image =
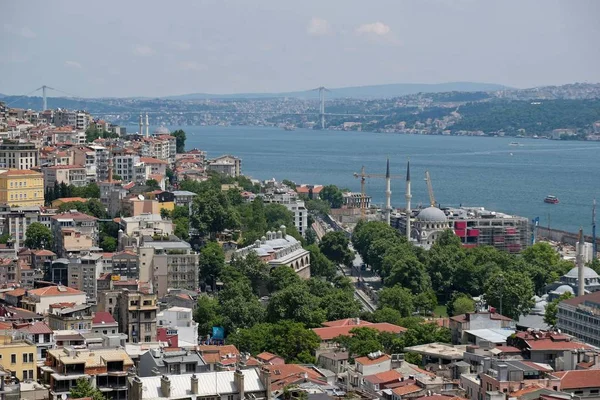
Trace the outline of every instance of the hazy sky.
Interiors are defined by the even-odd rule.
[[[158,96],[199,92],[211,93],[268,92],[308,89],[323,85],[333,87],[393,83],[433,83],[455,81],[489,82],[524,87],[575,82],[600,82],[600,1],[506,0],[385,0],[317,0],[113,1],[0,1],[0,93],[24,94],[44,84],[81,96]]]

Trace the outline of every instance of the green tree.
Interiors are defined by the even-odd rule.
[[[466,295],[462,295],[454,299],[452,303],[452,311],[450,315],[454,316],[457,315],[463,315],[461,314],[471,313],[475,311],[475,302],[471,298]]]
[[[317,245],[313,244],[306,247],[306,248],[310,253],[310,264],[311,276],[316,277],[323,277],[331,279],[335,276],[336,272],[336,267],[334,263],[325,256]]]
[[[230,205],[226,196],[223,192],[210,190],[202,193],[195,197],[193,205],[193,212],[191,216],[191,223],[193,227],[197,229],[200,235],[214,238],[218,232],[228,229],[234,229],[240,226],[240,220],[238,212]]]
[[[0,244],[6,244],[10,241],[11,237],[9,233],[6,233],[0,236]]]
[[[533,306],[534,286],[532,281],[526,274],[515,271],[508,271],[504,272],[500,271],[491,276],[486,282],[484,288],[485,298],[488,304],[498,309],[498,311],[502,310],[503,315],[507,316],[517,321],[520,316],[528,313]]]
[[[398,259],[394,261],[389,255],[384,258],[384,269],[389,269],[389,276],[384,280],[385,286],[393,286],[398,284],[412,291],[413,294],[421,293],[431,289],[431,281],[427,273],[424,265],[420,262],[416,256],[412,255],[404,259]]]
[[[273,294],[267,307],[267,318],[269,322],[276,323],[281,320],[289,320],[302,323],[309,327],[318,327],[326,318],[326,313],[320,306],[320,299],[309,292],[305,284],[300,284],[288,287]]]
[[[595,258],[587,264],[587,266],[595,271],[595,272],[600,274],[600,260],[599,258]]]
[[[415,309],[422,315],[431,315],[438,303],[436,293],[433,289],[429,289],[415,295],[413,301]]]
[[[171,218],[171,211],[170,211],[165,208],[161,208],[160,210],[160,214],[162,219],[167,219]]]
[[[328,202],[331,208],[341,208],[343,201],[343,194],[341,190],[335,185],[330,185],[323,187],[320,193],[320,198]]]
[[[254,252],[250,252],[245,258],[240,258],[234,259],[230,262],[230,266],[242,274],[245,278],[255,294],[258,295],[266,292],[270,270],[270,266],[266,263]]]
[[[544,317],[544,322],[553,328],[557,328],[556,327],[558,320],[557,316],[558,312],[558,304],[563,301],[572,298],[573,296],[571,292],[567,291],[554,300],[546,306]]]
[[[158,182],[154,179],[148,179],[147,181],[146,179],[145,185],[149,187],[149,188],[153,190],[157,190],[160,189],[160,186]]]
[[[199,295],[197,305],[194,311],[194,319],[198,324],[198,334],[201,336],[212,334],[212,326],[223,326],[222,316],[219,310],[219,303],[217,299],[206,295]]]
[[[385,350],[380,340],[378,331],[367,327],[358,327],[350,330],[351,336],[338,336],[332,340],[348,351],[350,357],[358,357],[365,356],[370,353]]]
[[[465,256],[465,252],[463,248],[459,237],[455,235],[452,230],[447,230],[442,232],[427,254],[427,271],[431,279],[432,286],[436,288],[436,292],[446,301],[450,295],[454,286],[454,278],[459,265],[464,262]]]
[[[284,179],[282,182],[283,184],[287,186],[293,190],[297,189],[296,188],[296,184],[290,180]]]
[[[225,263],[225,256],[222,247],[216,242],[208,242],[200,251],[199,260],[200,280],[204,281],[208,285],[214,290],[216,287],[216,282],[221,273],[223,267]]]
[[[175,225],[174,235],[185,241],[189,240],[189,219],[186,217],[179,217],[181,218],[174,219],[173,222]]]
[[[185,151],[185,147],[186,135],[184,131],[180,129],[171,133],[171,136],[174,136],[176,139],[176,153],[184,153]]]
[[[312,228],[308,228],[306,231],[305,236],[306,244],[309,245],[315,244],[317,240],[317,236],[315,232]],[[311,225],[310,223],[309,226]]]
[[[295,285],[301,284],[301,280],[300,278],[293,269],[287,266],[280,266],[271,270],[268,280],[268,286],[269,292],[273,292],[284,289],[290,286]]]
[[[321,308],[325,310],[326,316],[326,320],[330,321],[356,317],[360,315],[361,305],[354,297],[354,293],[346,291],[342,289],[333,290],[321,300]]]
[[[26,231],[26,235],[25,246],[31,249],[51,249],[53,246],[53,237],[52,233],[49,228],[42,224],[37,222],[32,222],[28,227]]]
[[[118,240],[113,237],[108,236],[104,236],[101,242],[101,248],[106,252],[112,252],[116,251],[117,247],[117,241]]]
[[[384,288],[380,291],[378,305],[381,310],[387,307],[399,312],[402,317],[407,317],[413,314],[414,308],[414,297],[411,291],[398,285]]]
[[[222,317],[224,327],[227,333],[234,332],[238,329],[248,328],[253,326],[258,323],[264,322],[265,316],[265,309],[254,294],[251,287],[247,281],[234,281],[226,284],[223,290],[220,291],[218,296],[219,304],[219,313]]]
[[[54,181],[53,189],[52,194],[53,192],[53,196],[52,196],[54,200],[61,198],[61,194],[60,185],[58,181]]]
[[[96,388],[91,385],[88,379],[84,378],[78,378],[75,386],[71,387],[70,392],[70,398],[76,399],[85,398],[91,398],[94,400],[106,400],[105,396],[104,396],[100,390]]]
[[[322,253],[329,259],[337,264],[349,265],[354,258],[352,250],[348,247],[350,242],[344,232],[337,231],[335,232],[327,232],[322,238],[319,247]]]

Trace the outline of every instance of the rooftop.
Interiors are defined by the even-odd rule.
[[[41,288],[28,290],[28,296],[33,295],[40,297],[52,296],[75,295],[82,295],[86,293],[70,287],[60,285],[62,286],[49,286]]]
[[[109,361],[123,361],[125,368],[129,366],[133,366],[133,362],[127,353],[124,349],[75,349],[71,347],[67,347],[62,349],[56,349],[48,350],[48,353],[64,364],[78,364],[85,363],[85,368],[101,367],[105,367]]]
[[[313,331],[323,340],[330,340],[338,336],[352,336],[350,331],[358,327],[355,325],[346,325],[344,326],[338,326],[317,328],[313,328]],[[374,329],[380,332],[389,332],[399,334],[406,331],[406,328],[388,323],[374,323],[364,327],[367,328]]]
[[[94,325],[105,324],[115,324],[117,323],[111,313],[102,311],[97,311],[99,312],[96,312],[93,318],[92,322]]]
[[[367,356],[355,358],[355,363],[358,364],[367,365],[371,365],[381,363],[392,359],[391,358],[388,354],[383,354],[378,357],[374,358],[374,357]]]
[[[220,396],[237,393],[239,389],[235,386],[234,379],[234,371],[221,371],[217,372],[209,372],[194,374],[198,379],[198,397],[205,396]],[[184,374],[180,375],[173,375],[167,376],[171,384],[171,391],[169,399],[187,398],[191,398],[191,378],[193,374]],[[146,400],[167,398],[161,391],[161,376],[139,378],[142,383],[142,399]],[[254,369],[241,370],[244,377],[244,388],[246,393],[264,391],[265,388],[260,379],[258,371]]]
[[[573,370],[575,371],[556,372],[552,374],[561,380],[560,388],[562,390],[589,388],[596,388],[600,387],[600,370]]]

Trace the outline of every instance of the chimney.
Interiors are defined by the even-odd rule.
[[[198,388],[199,380],[198,378],[194,373],[191,378],[191,393],[195,395],[199,394],[198,393]]]
[[[245,395],[244,392],[244,376],[241,370],[240,369],[236,369],[234,373],[234,384],[238,391],[240,399],[244,399]]]
[[[263,385],[265,389],[266,396],[266,400],[270,400],[271,398],[271,389],[272,385],[271,380],[271,374],[269,370],[265,368],[262,368],[260,372],[260,378]]]
[[[161,390],[163,397],[167,397],[167,398],[171,397],[171,383],[169,377],[165,375],[161,375]]]
[[[130,400],[142,400],[143,390],[143,385],[141,379],[137,376],[131,380],[131,388],[129,392],[130,394]]]

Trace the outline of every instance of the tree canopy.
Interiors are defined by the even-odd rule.
[[[49,228],[42,224],[38,222],[33,222],[28,226],[25,234],[26,238],[24,245],[31,249],[52,249],[53,247],[54,239],[52,233]]]
[[[341,190],[335,185],[327,185],[321,190],[320,194],[320,198],[328,203],[331,208],[341,208],[343,201],[343,194]]]

